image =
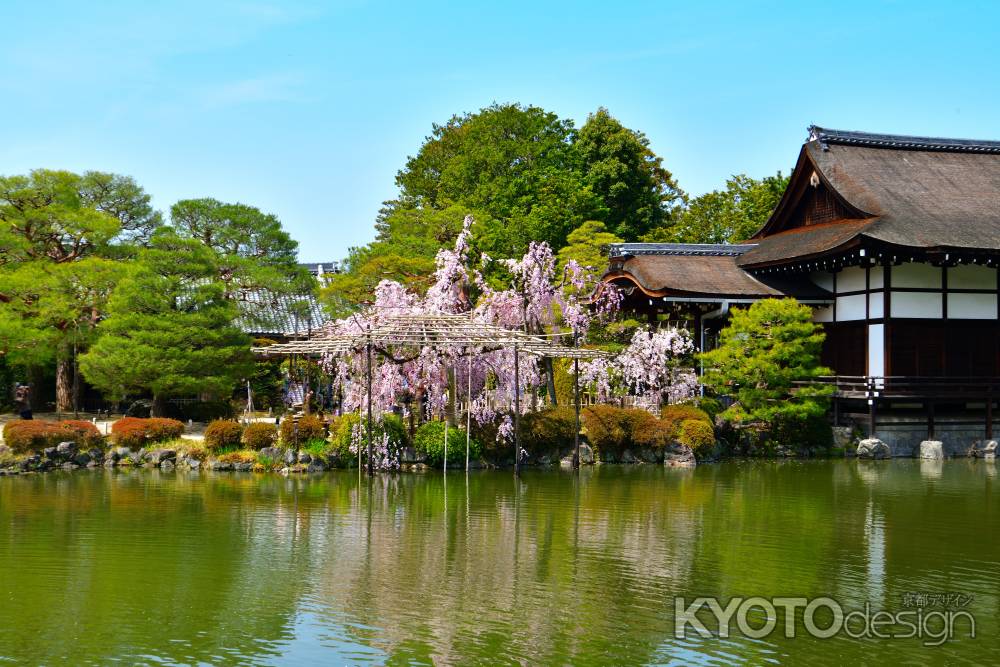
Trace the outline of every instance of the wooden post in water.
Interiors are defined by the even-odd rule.
[[[372,459],[373,447],[373,431],[372,408],[372,358],[371,341],[369,337],[366,347],[366,371],[367,393],[367,431],[368,441],[367,445],[368,467],[368,471],[369,477],[373,475],[374,471]]]
[[[519,381],[519,356],[517,343],[514,346],[514,369],[515,399],[514,422],[514,432],[513,434],[515,454],[514,470],[516,476],[519,475],[521,454],[520,455],[519,436],[520,392]]]
[[[575,420],[575,446],[573,460],[573,466],[578,472],[581,466],[580,453],[580,401],[579,378],[579,357],[574,355],[574,398]],[[579,342],[577,332],[574,330],[574,348],[579,347]]]
[[[935,440],[935,405],[933,400],[931,399],[925,401],[928,423],[928,429],[927,440]]]
[[[468,367],[467,400],[468,405],[467,410],[466,449],[466,473],[470,468],[470,452],[471,430],[472,389],[472,352],[470,348],[469,352]]]
[[[985,437],[986,440],[993,440],[993,396],[992,383],[991,381],[987,391]]]

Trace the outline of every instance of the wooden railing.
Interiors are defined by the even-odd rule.
[[[876,412],[881,401],[903,399],[920,402],[926,415],[928,437],[932,439],[935,431],[935,405],[950,402],[982,402],[984,430],[987,439],[993,439],[993,407],[996,398],[1000,398],[1000,377],[991,376],[943,377],[902,376],[837,376],[820,377],[818,382],[834,386],[833,402],[834,424],[839,423],[840,399],[858,399],[866,401],[868,408],[868,431],[870,435],[876,433]]]

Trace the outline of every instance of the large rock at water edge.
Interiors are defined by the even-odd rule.
[[[867,459],[886,459],[891,458],[891,450],[887,444],[876,438],[868,438],[860,441],[858,445],[856,454],[858,458]]]
[[[667,445],[664,450],[664,465],[670,467],[674,467],[693,468],[698,464],[691,448],[685,445],[676,442]]]
[[[975,443],[970,451],[970,455],[978,458],[991,459],[995,459],[997,450],[997,440],[986,440],[984,441],[978,441]]]
[[[924,459],[932,459],[939,460],[945,458],[944,450],[944,446],[941,441],[931,440],[925,440],[920,443],[919,448],[919,458]]]

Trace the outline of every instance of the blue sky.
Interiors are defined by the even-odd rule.
[[[604,105],[627,126],[644,131],[684,189],[695,195],[721,186],[733,172],[760,176],[791,168],[810,122],[836,128],[1000,140],[1000,2],[590,2],[266,2],[0,2],[0,174],[22,173],[36,167],[109,170],[134,176],[164,211],[177,199],[206,196],[252,204],[278,215],[300,245],[303,262],[342,258],[348,246],[369,242],[380,202],[395,195],[394,175],[437,121],[499,101],[531,103],[582,123],[589,112]]]

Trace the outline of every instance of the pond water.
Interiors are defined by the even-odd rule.
[[[1000,663],[1000,497],[996,495],[997,463],[961,460],[944,462],[744,462],[699,467],[695,470],[607,466],[581,471],[528,471],[518,480],[509,472],[409,474],[360,479],[355,471],[289,479],[274,475],[93,471],[0,478],[0,662],[96,664],[345,664],[668,664]],[[729,638],[674,637],[675,596],[763,597],[830,596],[848,611],[865,607],[897,613],[915,605],[961,607],[976,618],[976,639],[956,620],[956,638],[934,648],[919,639],[853,639],[841,633],[829,639],[783,636],[783,622],[767,637],[752,639],[735,628]],[[748,614],[758,626],[767,621],[759,607]],[[952,598],[919,598],[924,593]]]

